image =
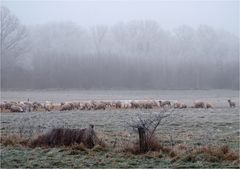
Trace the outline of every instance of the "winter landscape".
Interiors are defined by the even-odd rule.
[[[239,1],[233,1],[132,1],[36,1],[1,1],[1,100],[0,104],[1,112],[0,138],[1,168],[236,168],[240,168],[239,80]]]

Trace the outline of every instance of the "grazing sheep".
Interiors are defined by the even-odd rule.
[[[51,102],[47,101],[43,104],[45,105],[43,106],[46,111],[51,111],[53,108],[53,104]]]
[[[74,105],[70,103],[66,103],[62,105],[60,109],[60,111],[74,110],[72,109],[74,109]]]
[[[187,108],[187,105],[186,104],[182,104],[180,108],[183,109],[183,108]]]
[[[179,102],[175,102],[173,105],[174,108],[181,108],[182,104]]]
[[[5,109],[9,109],[9,111],[12,105],[12,103],[4,102],[4,107]]]
[[[121,107],[126,109],[131,108],[131,104],[128,100],[124,100],[122,101],[121,102]]]
[[[166,106],[171,107],[171,102],[169,101],[159,101],[160,105],[160,107],[165,107]]]
[[[142,108],[148,109],[152,109],[154,107],[154,103],[150,101],[143,101],[142,104],[143,105]]]
[[[196,108],[205,108],[205,106],[204,102],[195,102],[193,107]]]
[[[90,110],[94,107],[92,103],[90,102],[86,102],[88,101],[84,102],[81,102],[80,105],[80,110]]]
[[[0,103],[0,108],[2,111],[5,107],[5,104],[4,103]]]
[[[157,107],[155,108],[160,107],[160,104],[158,100],[153,100],[152,103],[153,103],[153,107]]]
[[[236,108],[236,103],[231,101],[232,100],[228,99],[229,106],[234,108],[235,106]]]
[[[44,107],[41,103],[37,102],[33,102],[32,105],[33,111],[37,111],[39,109],[43,109]]]
[[[92,102],[92,106],[94,110],[101,110],[99,109],[105,110],[106,108],[106,104],[102,103],[103,102],[92,101],[91,104]]]
[[[80,107],[80,102],[71,102],[71,103],[73,107],[73,109],[77,109],[77,111]]]
[[[176,101],[173,105],[174,108],[183,109],[183,108],[187,108],[187,105],[183,103],[177,102]]]
[[[116,101],[118,102],[115,102],[116,109],[119,109],[117,108],[121,109],[122,105],[121,101]]]
[[[111,106],[111,102],[109,101],[101,101],[101,103],[105,105],[105,108],[110,108]]]
[[[10,107],[10,111],[13,112],[24,112],[24,110],[22,109],[23,108],[17,105],[13,105]]]
[[[213,108],[213,105],[209,103],[206,103],[206,108]]]
[[[135,109],[140,108],[140,107],[139,103],[135,101],[131,101],[130,104],[131,104],[131,108]]]

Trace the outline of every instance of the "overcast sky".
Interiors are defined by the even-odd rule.
[[[3,5],[8,7],[14,14],[18,16],[22,23],[29,25],[30,24],[40,24],[48,22],[72,21],[86,27],[98,24],[106,24],[111,25],[120,22],[124,22],[134,20],[144,20],[148,19],[157,21],[163,28],[172,29],[184,24],[195,27],[201,24],[206,24],[218,29],[223,29],[238,35],[239,23],[239,1],[232,1],[228,0],[224,1],[189,1],[191,0],[183,1],[138,1],[134,0],[130,2],[126,0],[120,1],[113,0],[111,1],[66,1],[68,0],[62,1],[13,1],[10,0],[6,1],[1,1]]]

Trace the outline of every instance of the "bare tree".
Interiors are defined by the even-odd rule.
[[[140,152],[144,153],[150,150],[151,148],[151,142],[154,135],[158,126],[162,125],[169,121],[170,118],[169,118],[172,113],[172,111],[165,109],[162,110],[162,111],[155,113],[147,113],[147,117],[144,117],[143,114],[139,114],[137,115],[137,119],[135,120],[132,119],[132,122],[128,123],[128,126],[132,127],[134,131],[137,131],[139,135],[139,144]]]
[[[20,23],[17,17],[11,13],[9,9],[3,6],[1,6],[0,11],[1,15],[0,20],[0,26],[1,24],[0,30],[1,38],[0,36],[1,50],[1,56],[4,57],[11,54],[16,56],[20,54],[20,53],[24,51],[24,47],[21,44],[22,41],[26,39],[27,35],[27,32],[24,26],[20,24]]]
[[[101,51],[102,43],[106,34],[108,30],[106,26],[101,25],[97,25],[97,26],[91,28],[92,37],[93,37],[94,44],[96,48],[97,55],[100,55],[101,53]]]

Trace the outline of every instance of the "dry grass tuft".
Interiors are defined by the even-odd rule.
[[[230,150],[229,146],[225,145],[221,145],[223,146],[207,146],[195,148],[189,148],[182,152],[181,153],[177,152],[177,156],[179,157],[174,158],[173,161],[180,160],[186,162],[207,161],[208,162],[224,162],[222,161],[229,162],[235,162],[236,164],[237,160],[239,164],[239,154],[231,150]]]
[[[145,154],[148,157],[157,157],[162,158],[164,154],[165,155],[171,158],[171,161],[174,162],[178,161],[189,162],[203,161],[212,162],[231,162],[237,164],[239,164],[239,154],[231,150],[228,145],[216,146],[192,147],[188,147],[187,145],[177,145],[173,147],[163,147],[155,139],[153,143],[157,143],[159,144],[149,144],[154,146]],[[138,142],[137,141],[130,144],[128,144],[123,148],[122,152],[127,152],[133,154],[140,154],[140,151]]]
[[[127,153],[136,154],[134,155],[140,154],[140,149],[138,141],[136,141],[127,143],[125,145],[124,144],[122,150],[119,151],[121,152]]]
[[[133,154],[141,154],[140,149],[139,142],[140,141],[136,140],[132,142],[130,142],[127,144],[123,145],[123,147],[121,151],[123,152],[127,152]],[[156,137],[152,137],[151,139],[147,140],[146,141],[147,150],[149,150],[146,152],[156,151],[154,152],[158,151],[163,150],[163,148],[160,143],[159,139]]]
[[[25,146],[29,146],[29,145],[31,141],[30,139],[25,138],[18,136],[20,135],[12,134],[14,135],[1,136],[0,139],[0,143],[5,146],[20,146],[18,145]]]

